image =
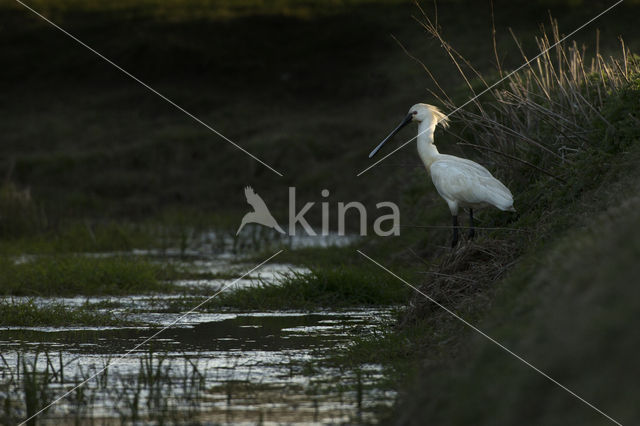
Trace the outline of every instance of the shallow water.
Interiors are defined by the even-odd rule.
[[[162,391],[174,397],[173,415],[184,412],[189,401],[196,403],[198,408],[189,417],[211,422],[268,421],[293,423],[324,422],[337,422],[360,416],[371,419],[366,409],[381,404],[389,404],[395,395],[379,391],[372,387],[381,377],[381,367],[371,364],[357,371],[324,366],[322,362],[335,349],[349,344],[355,336],[367,335],[372,328],[383,326],[390,318],[390,309],[359,309],[342,312],[279,312],[196,314],[159,335],[153,342],[154,354],[150,361],[148,349],[143,348],[119,360],[128,350],[153,333],[156,329],[90,327],[69,329],[27,328],[0,331],[0,344],[3,348],[4,366],[2,373],[9,377],[11,367],[20,364],[22,357],[31,366],[37,349],[40,353],[36,369],[43,372],[50,361],[57,370],[62,362],[67,380],[52,387],[57,395],[81,377],[89,377],[99,371],[111,360],[106,382],[98,385],[94,379],[85,386],[85,392],[93,394],[94,402],[86,409],[93,416],[119,418],[118,410],[108,409],[115,399],[124,399],[132,392],[125,383],[135,382],[143,363],[148,363],[166,370],[162,380],[180,383],[193,373],[192,362],[203,377],[202,389],[195,395],[180,396],[186,393],[179,384],[174,390],[167,384]],[[68,418],[77,409],[72,399],[66,398],[42,418]],[[161,325],[171,324],[179,314],[144,313],[138,319]],[[141,391],[140,416],[147,416],[145,393]],[[51,360],[44,358],[43,351],[48,351]],[[358,393],[358,387],[368,390]]]
[[[177,280],[172,283],[187,288],[196,288],[207,291],[211,295],[224,288],[224,291],[232,291],[236,289],[252,287],[258,285],[262,282],[276,282],[283,274],[308,272],[307,268],[286,264],[267,264],[241,278],[246,272],[251,270],[256,265],[243,264],[239,263],[230,265],[228,261],[199,259],[194,261],[176,260],[175,258],[172,262],[179,263],[181,267],[186,268],[195,273],[228,274],[239,278],[217,279],[207,279]],[[6,299],[18,303],[31,301],[38,306],[44,306],[58,304],[63,304],[70,307],[78,307],[88,304],[111,302],[122,305],[122,309],[109,309],[108,312],[118,313],[125,308],[129,309],[146,310],[158,309],[158,303],[166,302],[183,298],[184,294],[163,294],[159,295],[133,295],[120,297],[108,296],[43,297],[12,296]],[[104,255],[113,255],[113,253],[108,253]]]
[[[142,327],[3,327],[0,331],[0,406],[4,406],[5,414],[17,420],[26,418],[25,395],[25,378],[35,377],[29,371],[48,372],[48,377],[37,374],[43,400],[50,402],[68,391],[73,391],[39,418],[44,424],[86,422],[90,419],[98,424],[199,422],[205,424],[325,424],[360,421],[374,422],[376,407],[391,405],[395,397],[394,393],[381,387],[382,367],[377,365],[339,368],[325,361],[338,349],[391,323],[392,308],[305,312],[289,311],[192,313],[176,322],[184,313],[164,313],[165,303],[182,296],[173,295],[120,297],[34,298],[36,304],[62,303],[75,306],[106,301],[115,302],[117,307],[102,310],[118,315],[129,311],[128,319],[144,322]],[[293,268],[289,265],[271,264],[237,283],[238,288],[255,285],[256,279],[277,282],[278,275]],[[200,259],[184,264],[194,271],[223,272],[241,270],[245,265],[231,265],[224,259]],[[129,352],[138,344],[164,327],[170,326],[149,343]],[[214,291],[233,280],[216,280],[205,283]],[[74,390],[75,385],[87,380],[86,384]]]

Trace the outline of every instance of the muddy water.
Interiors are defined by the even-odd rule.
[[[48,376],[37,375],[40,401],[52,401],[88,378],[86,384],[72,392],[40,417],[44,424],[63,423],[98,424],[143,423],[262,424],[326,424],[361,421],[374,422],[376,407],[392,404],[395,394],[381,387],[382,369],[377,365],[337,367],[326,361],[336,350],[390,324],[392,308],[339,311],[296,312],[292,311],[193,313],[163,332],[152,342],[131,353],[131,349],[161,328],[175,322],[182,314],[163,312],[164,305],[158,297],[137,296],[108,299],[119,307],[109,311],[117,315],[123,311],[135,312],[127,317],[146,324],[140,327],[75,327],[71,328],[13,327],[0,329],[0,401],[5,407],[4,418],[24,419],[27,413],[25,403],[25,381],[32,377],[30,371],[47,372]],[[273,265],[261,271],[260,278],[277,280],[278,273],[289,269],[290,265]],[[87,302],[86,298],[35,299],[37,304],[58,303],[77,305]],[[212,264],[194,264],[193,268],[211,270]],[[225,284],[225,279],[209,283],[213,289]],[[250,286],[253,281],[249,279],[239,285]],[[90,298],[88,302],[100,302],[102,298]]]

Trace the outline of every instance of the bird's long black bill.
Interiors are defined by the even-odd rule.
[[[377,146],[373,149],[369,155],[369,158],[372,158],[381,148],[385,143],[397,133],[406,125],[411,122],[413,117],[412,114],[408,114],[403,120],[385,139]]]

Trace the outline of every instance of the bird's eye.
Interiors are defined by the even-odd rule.
[[[417,115],[417,111],[413,111],[412,113],[413,115]]]

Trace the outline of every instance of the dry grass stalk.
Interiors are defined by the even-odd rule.
[[[481,244],[470,241],[456,250],[448,252],[443,258],[439,265],[427,265],[430,269],[424,272],[429,276],[420,287],[421,291],[448,308],[464,316],[464,312],[480,298],[485,298],[493,283],[505,273],[513,263],[518,254],[513,241],[509,240],[490,239],[483,240]],[[432,318],[437,321],[440,316],[430,315],[441,309],[419,294],[416,294],[410,304],[408,311],[404,316],[400,327],[407,325],[407,322],[422,318]]]
[[[622,59],[604,59],[599,50],[599,32],[597,49],[594,58],[587,58],[586,49],[575,42],[563,42],[557,21],[551,19],[550,32],[545,31],[535,40],[538,50],[531,61],[513,32],[512,36],[527,65],[517,72],[510,74],[503,70],[496,55],[497,73],[509,75],[507,79],[491,89],[491,79],[479,76],[477,72],[443,37],[437,25],[421,10],[424,18],[423,27],[440,43],[473,94],[481,92],[478,85],[487,92],[482,103],[477,100],[467,108],[459,110],[429,71],[428,75],[442,94],[435,96],[447,109],[457,111],[455,119],[462,125],[454,135],[461,145],[477,150],[485,164],[497,164],[499,170],[510,173],[513,180],[529,175],[521,172],[527,169],[550,176],[562,182],[571,169],[562,165],[572,163],[572,158],[589,148],[593,141],[592,133],[599,130],[601,122],[611,131],[615,131],[601,112],[607,97],[620,91],[640,69],[637,58],[629,53],[621,39]],[[483,305],[482,298],[488,300],[488,292],[492,284],[512,266],[519,253],[515,239],[494,240],[482,240],[481,245],[470,242],[442,257],[440,265],[426,265],[427,278],[420,288],[423,292],[462,316]],[[413,300],[401,325],[424,317],[436,322],[447,316],[433,315],[439,308],[418,294]],[[475,80],[468,76],[477,75]]]
[[[621,59],[605,59],[600,53],[598,31],[596,52],[593,59],[586,58],[586,48],[580,48],[576,42],[560,42],[562,36],[556,20],[550,17],[550,32],[543,29],[536,41],[539,56],[531,62],[514,33],[510,30],[513,39],[523,59],[529,64],[485,95],[489,98],[481,103],[475,100],[472,108],[458,110],[455,118],[462,123],[462,134],[470,136],[461,138],[488,161],[498,163],[502,170],[511,170],[515,176],[523,166],[557,178],[562,181],[562,177],[550,171],[560,164],[571,162],[571,158],[588,147],[589,134],[595,130],[594,124],[599,120],[611,127],[601,113],[607,93],[616,93],[628,82],[630,75],[640,71],[638,61],[628,52],[621,38]],[[477,91],[477,83],[488,89],[490,79],[484,77],[454,48],[444,38],[438,25],[420,8],[422,15],[421,25],[440,43],[460,74],[465,84],[474,95]],[[436,98],[450,110],[455,110],[456,106],[432,74],[428,72],[440,93]],[[496,55],[496,66],[499,76],[504,72]],[[499,158],[492,154],[503,153]],[[418,60],[427,71],[426,65]]]

